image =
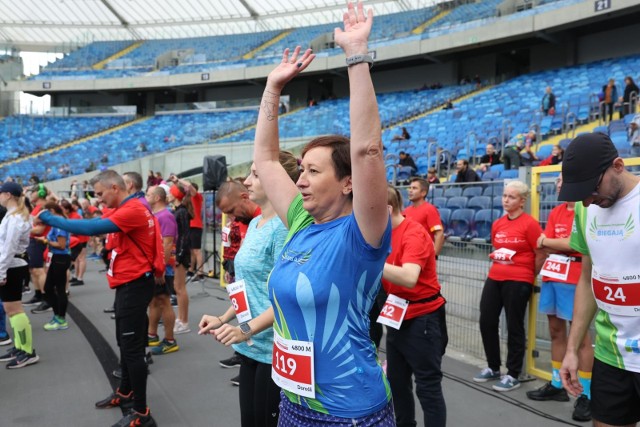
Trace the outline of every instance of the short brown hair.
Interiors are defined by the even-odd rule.
[[[300,170],[298,160],[291,152],[287,151],[281,150],[279,154],[279,161],[282,166],[294,183],[298,180],[300,174]]]
[[[351,175],[350,139],[339,135],[328,135],[319,137],[312,140],[302,149],[302,158],[312,149],[320,147],[327,147],[332,149],[332,160],[335,171],[336,178],[339,180]]]
[[[423,178],[413,177],[410,182],[412,183],[417,182],[422,190],[425,191],[425,198],[427,194],[428,196],[429,188],[429,182]]]
[[[51,201],[46,203],[43,207],[44,210],[52,210],[58,215],[67,217],[66,216],[63,210],[60,205],[59,205],[55,202]]]

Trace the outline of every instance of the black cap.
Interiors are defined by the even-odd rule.
[[[581,201],[589,197],[595,189],[602,173],[608,169],[619,155],[617,150],[608,135],[598,132],[580,135],[571,142],[564,153],[562,161],[562,176],[563,184],[558,199],[564,201]]]
[[[22,195],[23,191],[22,187],[18,184],[14,182],[4,182],[0,187],[0,193],[9,193],[14,196],[18,197]]]

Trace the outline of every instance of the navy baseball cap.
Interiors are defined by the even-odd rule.
[[[583,201],[593,193],[603,172],[607,170],[620,155],[608,135],[597,132],[578,136],[570,143],[565,152],[562,161],[562,174],[563,184],[558,199],[564,201]]]
[[[22,186],[14,182],[4,182],[0,187],[0,193],[9,193],[14,196],[16,197],[20,197],[23,193],[23,191]]]

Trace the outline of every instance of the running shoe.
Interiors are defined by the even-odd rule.
[[[102,311],[105,313],[115,313],[115,308],[112,306],[113,307],[106,308]]]
[[[572,415],[572,419],[578,421],[584,422],[591,421],[592,417],[591,413],[590,400],[586,395],[581,395],[576,401],[574,406],[574,410]]]
[[[499,380],[500,378],[500,372],[498,371],[493,371],[490,367],[489,369],[488,367],[483,369],[480,373],[473,378],[473,381],[481,383],[493,380]]]
[[[128,413],[117,423],[111,427],[129,427],[133,426],[140,427],[156,427],[157,425],[155,421],[152,417],[148,406],[145,413],[140,413],[134,410],[132,410]]]
[[[42,297],[40,296],[34,295],[31,299],[25,302],[23,302],[23,306],[32,306],[39,305],[41,302],[42,304]]]
[[[184,323],[178,319],[176,319],[174,329],[174,334],[182,334],[189,333],[191,330],[188,325],[188,323]]]
[[[32,291],[31,289],[28,285],[24,285],[22,291],[22,295],[27,295],[31,293]]]
[[[11,337],[7,334],[6,336],[0,337],[0,346],[4,346],[8,345],[12,343],[12,341]]]
[[[161,345],[161,341],[158,335],[148,335],[148,342],[147,346],[150,347],[156,347]]]
[[[160,355],[167,354],[178,351],[179,347],[174,339],[173,342],[166,339],[163,339],[160,345],[156,346],[151,349],[151,353],[154,355]]]
[[[76,280],[75,282],[71,282],[70,285],[71,286],[80,286],[84,285],[84,281],[82,280]]]
[[[7,351],[4,355],[0,356],[0,362],[7,362],[13,360],[16,356],[16,354],[20,351],[15,347],[13,347]]]
[[[39,314],[47,312],[52,311],[51,307],[47,302],[43,301],[35,308],[31,309],[31,313],[35,314]]]
[[[220,366],[224,368],[233,368],[240,367],[241,363],[241,359],[238,353],[234,352],[233,356],[227,359],[226,359],[219,361]]]
[[[39,361],[39,357],[36,353],[35,348],[31,354],[19,349],[17,353],[16,352],[15,358],[8,362],[6,366],[7,369],[17,369],[25,367],[29,365],[37,363]]]
[[[126,395],[119,392],[119,389],[118,389],[106,398],[95,403],[95,407],[99,409],[107,409],[116,407],[120,407],[124,409],[128,409],[133,408],[133,396],[132,392]]]
[[[65,318],[60,317],[58,316],[54,316],[51,321],[44,325],[44,329],[48,331],[65,330],[69,328],[68,323]]]
[[[528,391],[526,394],[529,399],[539,401],[555,401],[566,402],[570,400],[568,395],[566,391],[562,388],[557,388],[552,385],[550,381],[544,385],[536,390]]]
[[[504,375],[498,384],[491,386],[495,391],[502,392],[506,392],[514,390],[520,387],[520,382],[515,378],[509,375]]]
[[[239,375],[236,376],[230,379],[231,384],[235,386],[239,386]]]

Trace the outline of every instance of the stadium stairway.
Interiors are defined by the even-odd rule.
[[[150,119],[152,117],[142,117],[137,119],[131,120],[113,127],[70,141],[64,143],[41,151],[35,152],[17,159],[0,163],[0,168],[11,164],[15,164],[30,159],[55,152],[72,146],[78,145],[92,139],[106,135]]]
[[[291,33],[291,30],[285,30],[271,39],[267,41],[261,45],[250,51],[242,56],[243,59],[246,60],[252,59],[255,55],[257,53],[280,41]]]
[[[425,22],[412,30],[411,33],[417,35],[422,34],[425,30],[451,13],[451,10],[444,10],[446,11],[442,11],[435,16]]]
[[[141,46],[145,41],[137,41],[127,47],[103,60],[93,65],[92,68],[94,70],[100,70],[104,69],[105,65],[113,60],[117,59],[127,54]]]

